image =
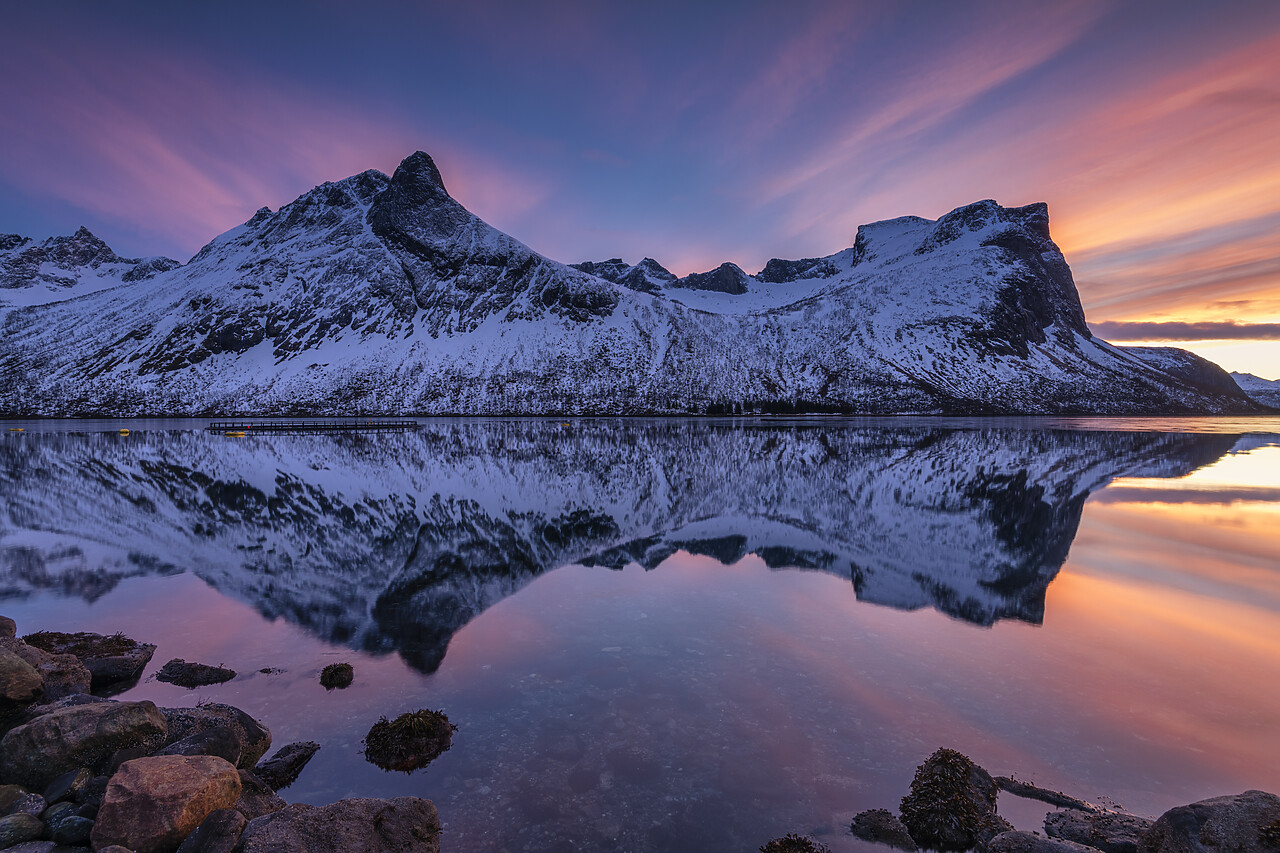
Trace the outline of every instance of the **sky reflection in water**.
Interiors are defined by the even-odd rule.
[[[241,444],[192,433],[148,433],[129,446],[100,437],[8,438],[0,498],[0,608],[26,632],[43,628],[125,631],[160,646],[149,673],[172,656],[228,665],[242,672],[232,683],[191,691],[147,679],[125,695],[177,706],[205,699],[235,703],[265,720],[278,743],[311,738],[324,746],[287,798],[317,803],[352,795],[423,795],[437,802],[452,849],[744,850],[787,831],[814,832],[835,849],[852,849],[846,822],[862,808],[895,807],[919,761],[941,744],[965,751],[991,770],[1149,814],[1198,798],[1252,788],[1280,789],[1280,505],[1264,497],[1280,458],[1276,421],[1255,422],[1255,437],[981,430],[926,425],[888,430],[843,422],[775,429],[582,425],[569,443],[545,424],[435,425],[415,439],[352,446],[297,436]],[[361,760],[358,740],[377,717],[420,707],[443,707],[459,726],[453,749],[417,775],[386,774]],[[310,472],[334,506],[368,506],[369,539],[308,530],[327,517],[283,508],[233,516],[188,498],[245,478],[280,499]],[[406,621],[440,617],[446,604],[466,611],[444,634],[448,653],[385,654],[378,643],[423,643]],[[308,537],[359,557],[327,577],[288,544]],[[58,579],[127,547],[136,557],[110,566],[117,579],[103,588]],[[326,694],[315,679],[321,666],[340,659],[355,662],[354,687]],[[308,601],[325,608],[332,585],[364,616],[350,623],[302,613]],[[611,518],[613,528],[547,525],[575,508]],[[519,578],[479,569],[493,551],[518,553]],[[390,494],[407,498],[418,527],[388,528]],[[1026,829],[1044,812],[1004,796],[1000,808]],[[630,550],[653,564],[606,568],[617,545],[642,540]],[[202,472],[205,492],[183,492],[171,471]],[[522,531],[575,537],[539,552]],[[274,557],[245,549],[269,534]],[[782,554],[819,570],[778,569]],[[85,555],[79,563],[57,554],[76,541]],[[218,529],[193,534],[196,516]],[[1024,513],[1010,496],[1044,507]],[[328,473],[307,467],[328,453]]]

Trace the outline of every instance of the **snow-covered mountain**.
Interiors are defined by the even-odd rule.
[[[1268,380],[1249,373],[1232,372],[1230,376],[1241,389],[1252,399],[1261,404],[1280,409],[1280,380]]]
[[[59,301],[130,282],[143,281],[180,266],[178,261],[163,257],[132,259],[118,257],[108,245],[82,226],[71,236],[52,237],[40,242],[15,234],[0,234],[0,311],[9,306],[29,306]]]
[[[1050,237],[1044,204],[1009,209],[987,200],[957,209],[936,221],[908,217],[861,227],[853,247],[826,258],[773,262],[754,278],[732,265],[670,281],[656,262],[617,273],[623,284],[548,259],[476,218],[449,196],[431,158],[420,151],[406,159],[390,178],[374,170],[318,187],[276,212],[263,208],[245,224],[218,237],[184,266],[65,302],[10,309],[0,322],[0,411],[24,415],[141,414],[392,413],[396,414],[707,413],[749,411],[1104,413],[1248,412],[1259,408],[1234,385],[1206,384],[1091,337],[1067,263]]]
[[[1214,461],[1237,445],[1240,436],[999,428],[960,429],[935,423],[874,424],[855,422],[769,424],[718,419],[552,421],[547,420],[433,420],[415,433],[372,436],[252,436],[238,440],[191,431],[80,434],[14,433],[0,443],[0,600],[48,589],[93,600],[127,577],[188,570],[271,617],[282,615],[331,641],[401,654],[425,670],[438,665],[455,630],[548,570],[573,562],[607,569],[637,563],[650,570],[677,551],[708,555],[728,564],[754,553],[770,567],[824,571],[843,579],[859,600],[902,609],[933,607],[978,625],[1008,618],[1040,622],[1046,589],[1066,559],[1086,497],[1118,476],[1175,477]]]

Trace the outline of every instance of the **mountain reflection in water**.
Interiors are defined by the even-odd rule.
[[[189,430],[135,432],[126,439],[114,434],[28,433],[0,444],[0,601],[48,589],[94,601],[128,577],[189,571],[269,617],[282,616],[327,641],[376,652],[396,651],[419,671],[434,672],[459,628],[547,571],[569,563],[615,570],[634,563],[650,570],[680,551],[731,564],[753,553],[771,568],[816,570],[848,579],[858,600],[905,610],[931,607],[978,626],[1010,618],[1038,624],[1044,617],[1046,590],[1068,556],[1086,498],[1116,477],[1177,478],[1221,458],[1241,441],[1240,435],[1089,431],[829,421],[780,424],[702,421],[441,421],[412,434],[220,437]]]

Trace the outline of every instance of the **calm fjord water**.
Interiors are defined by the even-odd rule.
[[[834,849],[854,849],[847,821],[863,808],[896,807],[917,764],[939,745],[962,750],[989,769],[1149,815],[1203,797],[1255,788],[1280,790],[1280,420],[818,420],[786,421],[431,421],[412,435],[228,437],[200,432],[198,422],[103,423],[28,423],[0,435],[0,607],[25,633],[42,629],[120,631],[160,646],[144,680],[123,695],[175,706],[218,700],[241,706],[271,726],[277,744],[310,738],[324,745],[286,798],[319,804],[348,796],[426,795],[440,807],[446,850],[750,850],[784,832],[814,833]],[[362,760],[359,740],[377,718],[421,707],[443,708],[459,727],[451,750],[415,775],[387,774]],[[149,677],[171,657],[228,665],[242,674],[227,684],[189,691]],[[353,687],[328,693],[316,681],[323,665],[345,659],[356,666]],[[1030,829],[1043,811],[1003,795],[1000,809]]]

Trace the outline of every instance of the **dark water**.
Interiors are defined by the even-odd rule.
[[[271,726],[277,744],[311,738],[324,747],[286,797],[315,804],[355,795],[431,797],[441,810],[447,850],[750,850],[784,832],[810,832],[835,849],[854,849],[847,821],[863,808],[896,807],[917,764],[939,745],[961,749],[991,770],[1148,814],[1212,795],[1280,785],[1280,420],[823,421],[438,421],[405,435],[224,437],[199,432],[200,423],[99,423],[0,424],[0,604],[20,629],[122,631],[160,646],[145,680],[124,695],[176,706],[219,700],[242,706]],[[415,775],[386,774],[362,760],[359,740],[376,719],[420,707],[443,708],[459,727],[452,750]],[[171,657],[231,666],[242,674],[227,684],[190,691],[149,678]],[[356,684],[327,694],[315,679],[327,662],[352,661]],[[1034,828],[1044,810],[1004,796],[1000,808],[1022,828]]]

